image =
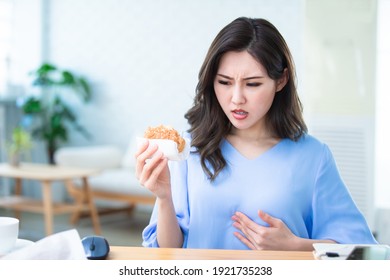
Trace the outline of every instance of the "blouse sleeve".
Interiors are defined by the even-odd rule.
[[[183,243],[183,247],[185,247],[187,241],[188,231],[189,217],[189,213],[187,183],[187,161],[186,160],[182,161],[170,161],[169,163],[170,175],[171,179],[172,197],[178,222],[183,234],[184,239]],[[142,235],[143,239],[142,245],[145,247],[159,247],[157,240],[157,220],[158,212],[155,204],[149,224],[143,231]]]
[[[328,239],[333,240],[339,243],[368,244],[377,243],[371,232],[367,223],[364,217],[355,204],[351,196],[340,175],[332,154],[328,147],[324,144],[322,160],[319,167],[314,192],[312,211],[312,239]]]

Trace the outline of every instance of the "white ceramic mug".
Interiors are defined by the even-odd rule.
[[[8,252],[14,247],[18,238],[19,230],[19,220],[15,218],[11,217],[0,217],[0,255],[6,254]]]

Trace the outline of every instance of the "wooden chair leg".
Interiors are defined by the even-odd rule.
[[[136,206],[135,204],[131,204],[128,208],[127,213],[129,214],[127,215],[132,215],[134,213]]]
[[[43,187],[43,198],[44,216],[46,233],[47,237],[53,233],[53,215],[54,215],[53,211],[53,207],[51,193],[51,185],[50,181],[42,181],[41,183]]]
[[[95,206],[94,203],[91,190],[89,185],[87,177],[83,177],[82,179],[83,183],[83,192],[86,198],[86,201],[88,205],[89,211],[91,215],[93,225],[95,233],[97,234],[101,234],[100,222],[99,219],[97,211]]]
[[[22,179],[20,178],[16,178],[14,179],[15,187],[15,195],[17,196],[21,196],[22,194]],[[15,218],[19,219],[20,221],[21,217],[21,212],[18,210],[14,210],[14,214]]]
[[[73,184],[72,180],[65,180],[65,185],[69,194],[72,198],[73,199],[75,204],[79,206],[77,210],[74,211],[70,218],[70,223],[72,224],[76,224],[79,222],[83,206],[85,202],[86,198],[84,192]]]

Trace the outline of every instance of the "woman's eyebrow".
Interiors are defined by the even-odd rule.
[[[216,75],[224,78],[227,79],[232,80],[233,78],[223,74],[218,74]]]
[[[258,79],[265,78],[262,76],[250,76],[252,77],[247,77],[242,80]],[[217,76],[219,76],[229,80],[232,80],[233,78],[223,74],[217,74]]]
[[[254,76],[252,77],[248,77],[243,79],[243,80],[258,79],[265,78],[262,76]]]

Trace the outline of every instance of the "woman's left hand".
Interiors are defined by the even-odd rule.
[[[259,210],[258,215],[261,219],[269,225],[269,227],[260,225],[251,220],[248,216],[240,212],[236,212],[231,219],[234,221],[233,226],[242,232],[243,234],[236,232],[233,233],[237,238],[252,250],[294,250],[296,243],[299,239],[296,235],[294,235],[282,220],[271,216],[263,211]]]

